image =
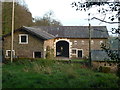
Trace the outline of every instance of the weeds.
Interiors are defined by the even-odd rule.
[[[106,73],[95,72],[89,69],[84,65],[82,65],[78,63],[68,63],[70,64],[55,61],[49,60],[43,60],[44,59],[40,60],[30,61],[25,60],[17,61],[11,64],[12,63],[4,64],[3,67],[3,77],[2,81],[3,85],[3,88],[29,88],[27,87],[32,88],[118,88],[119,86],[117,84],[118,77],[114,74],[110,74]]]

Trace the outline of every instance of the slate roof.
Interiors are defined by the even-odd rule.
[[[59,37],[66,38],[89,38],[89,30],[88,26],[40,26],[28,27],[24,26],[14,31],[21,30],[25,30],[30,33],[35,35],[43,39],[50,39]],[[108,34],[106,26],[92,26],[91,29],[91,38],[108,38],[109,35]],[[9,32],[8,36],[10,34]]]
[[[105,51],[101,50],[91,50],[91,57],[92,61],[103,61],[107,60],[107,61],[111,60],[111,59]],[[117,53],[118,55],[118,50],[112,50],[113,53]],[[120,50],[119,49],[119,54],[120,54]],[[120,55],[119,56],[120,59]]]
[[[110,58],[105,51],[101,50],[92,50],[91,53],[91,57],[92,61],[99,61],[110,60]]]
[[[23,26],[24,29],[29,32],[36,35],[37,36],[43,39],[48,39],[55,38],[55,36],[53,36],[53,35],[46,32],[42,30],[40,29],[42,28],[38,28],[28,27]]]
[[[44,31],[39,28],[37,28],[22,26],[24,27],[19,28],[15,30],[14,31],[14,32],[19,31],[26,31],[33,35],[34,35],[44,40],[55,38],[55,36]],[[3,36],[4,37],[5,37],[9,35],[11,35],[11,33],[9,33]]]
[[[50,34],[54,35],[56,37],[72,38],[89,38],[89,30],[88,26],[35,26],[32,28],[39,29],[40,29],[44,31],[49,33]],[[106,26],[92,26],[91,29],[91,37],[94,38],[108,38],[109,35],[108,34]]]

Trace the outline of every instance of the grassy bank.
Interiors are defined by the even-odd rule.
[[[51,60],[39,60],[33,61],[21,60],[23,61],[18,61],[11,63],[13,64],[9,63],[3,65],[3,69],[2,82],[3,88],[41,88],[118,88],[117,82],[118,78],[115,74],[107,73],[102,73],[93,71],[89,69],[84,65],[82,65],[79,63],[67,63],[59,62]]]

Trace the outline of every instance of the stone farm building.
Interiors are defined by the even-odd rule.
[[[60,57],[75,58],[87,58],[89,55],[89,27],[87,26],[42,26],[26,27],[24,26],[20,28],[15,30],[14,33],[14,48],[13,53],[15,57],[19,57],[34,58],[46,58],[48,52],[52,52],[54,57]],[[109,35],[108,34],[106,26],[92,26],[91,29],[91,50],[101,50],[101,43],[102,43],[106,44],[108,40]],[[8,34],[3,36],[3,54],[5,58],[9,58],[10,57],[11,37],[11,33]]]

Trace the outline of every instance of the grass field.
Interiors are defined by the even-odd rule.
[[[30,61],[24,60],[11,63],[4,64],[3,67],[2,82],[3,88],[118,88],[117,82],[118,78],[115,74],[109,73],[102,73],[88,69],[85,65],[82,65],[78,63],[67,63],[59,62],[51,60],[41,60],[43,59],[30,62],[32,61]]]

